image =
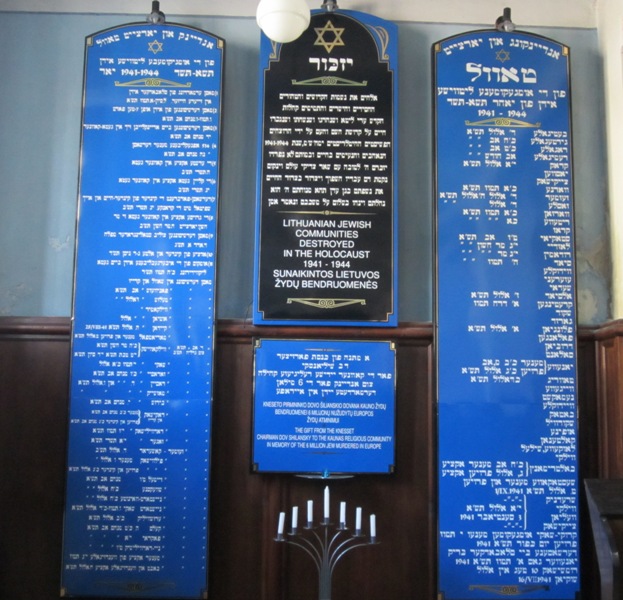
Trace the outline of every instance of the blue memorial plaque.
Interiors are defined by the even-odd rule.
[[[309,28],[296,40],[287,44],[275,44],[262,34],[261,54],[258,171],[254,295],[254,324],[275,324],[396,326],[397,322],[397,85],[397,25],[363,13],[339,10],[334,12],[313,11]]]
[[[72,336],[70,411],[61,596],[206,598],[208,514],[218,177],[224,42],[204,32],[180,25],[131,24],[97,33],[86,38],[84,96]]]
[[[316,340],[261,340],[256,343],[254,376],[255,388],[252,468],[258,472],[287,472],[325,476],[358,473],[392,473],[394,468],[395,424],[395,348],[391,342]]]
[[[569,69],[569,48],[546,38],[519,32],[477,31],[440,41],[433,46],[436,180],[436,299],[439,429],[439,591],[446,600],[506,596],[558,600],[575,598],[579,588],[575,271],[574,258]]]

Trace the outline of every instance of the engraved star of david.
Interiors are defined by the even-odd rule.
[[[328,20],[324,27],[320,28],[314,28],[317,35],[317,38],[313,45],[320,45],[324,47],[329,54],[335,46],[343,46],[345,45],[341,37],[345,29],[343,28],[337,28]],[[327,33],[333,33],[334,37],[333,41],[326,41],[323,36]]]
[[[498,60],[503,63],[504,62],[508,60],[510,60],[510,53],[506,50],[499,50],[496,54],[496,60]]]
[[[158,52],[162,51],[163,45],[159,40],[152,40],[148,45],[149,50],[155,54],[159,53]]]

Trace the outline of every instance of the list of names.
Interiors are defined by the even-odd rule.
[[[63,594],[117,596],[148,592],[157,597],[202,597],[206,587],[207,528],[219,142],[223,42],[189,27],[131,25],[103,32],[87,39],[87,53],[72,344],[71,398],[63,568]]]
[[[568,49],[536,36],[479,32],[444,41],[436,47],[437,209],[438,248],[439,390],[440,449],[439,454],[441,584],[447,598],[479,597],[483,590],[543,598],[574,598],[579,586],[575,290],[568,66]]]

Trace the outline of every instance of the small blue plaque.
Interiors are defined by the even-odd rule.
[[[259,472],[287,472],[326,476],[340,474],[371,473],[392,473],[394,468],[395,420],[395,349],[393,343],[385,341],[273,340],[262,339],[256,342],[254,375],[255,387],[253,441],[253,469]]]

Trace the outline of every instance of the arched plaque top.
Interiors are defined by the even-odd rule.
[[[296,41],[286,44],[280,44],[267,39],[263,41],[271,45],[270,60],[280,60],[283,55],[284,59],[290,52],[299,52],[303,46],[308,54],[316,54],[320,60],[334,58],[341,59],[356,56],[369,56],[370,51],[375,51],[379,62],[386,63],[395,68],[397,48],[397,26],[393,23],[358,11],[341,11],[329,12],[317,10],[312,12],[310,26]]]

